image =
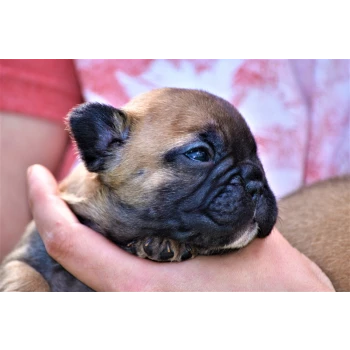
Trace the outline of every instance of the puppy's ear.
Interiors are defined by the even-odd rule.
[[[76,142],[81,157],[89,171],[96,172],[107,170],[110,163],[118,157],[118,150],[124,143],[128,137],[130,121],[126,114],[122,111],[111,106],[93,102],[82,104],[71,110],[68,116],[68,125],[72,136]]]

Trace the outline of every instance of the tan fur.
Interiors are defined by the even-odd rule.
[[[113,211],[116,218],[120,216],[109,197],[114,195],[125,205],[144,208],[151,204],[159,188],[180,176],[177,172],[164,167],[164,154],[174,148],[191,142],[198,133],[209,128],[215,129],[225,144],[232,145],[236,137],[241,137],[245,122],[229,103],[216,97],[197,90],[164,89],[148,92],[132,100],[122,109],[128,117],[123,124],[115,123],[121,128],[120,133],[126,128],[130,130],[132,142],[125,142],[115,156],[110,158],[106,168],[99,174],[91,173],[81,164],[59,185],[60,196],[73,208],[75,213],[94,222],[108,222]],[[319,265],[330,278],[337,290],[350,290],[349,275],[350,193],[350,178],[330,181],[303,190],[280,201],[280,220],[278,227],[290,242]],[[0,287],[8,291],[49,291],[50,287],[40,274],[31,267],[19,260],[28,247],[28,232],[15,250],[4,263]],[[198,254],[185,244],[179,244],[167,239],[156,238],[151,241],[147,238],[131,244],[130,249],[135,249],[139,256],[148,256],[147,247],[157,249],[161,246],[166,248],[168,253],[173,253],[172,261],[182,260],[183,253],[191,253],[192,257]],[[182,184],[192,179],[182,175]],[[244,134],[244,141],[250,134]]]
[[[7,256],[3,262],[4,266],[0,269],[0,290],[5,292],[20,291],[26,292],[43,291],[50,291],[49,285],[40,273],[24,262],[20,261],[21,256],[23,256],[29,247],[27,241],[35,227],[33,220],[27,227],[25,232],[22,237],[21,241],[17,245],[15,249]]]
[[[162,155],[171,149],[185,144],[191,140],[196,132],[202,127],[213,125],[218,131],[225,128],[227,120],[226,102],[213,96],[205,100],[206,106],[192,101],[203,101],[197,97],[205,93],[198,91],[186,91],[170,89],[160,89],[148,92],[137,97],[127,104],[123,109],[131,119],[133,142],[126,145],[121,155],[123,162],[115,172],[107,174],[108,182],[114,187],[118,187],[122,201],[135,205],[137,203],[145,205],[150,194],[160,185],[171,180],[173,174],[165,172],[159,161]],[[144,176],[136,177],[134,181],[130,181],[130,175],[136,174],[144,170]],[[190,105],[194,107],[185,114],[180,106],[186,107]],[[218,126],[222,120],[222,126]],[[149,140],[145,146],[145,140]]]
[[[23,262],[19,261],[11,261],[4,266],[2,273],[3,273],[0,284],[0,289],[5,292],[21,291],[22,292],[49,292],[50,288],[48,284],[41,274],[27,264]]]
[[[226,120],[231,120],[234,126],[236,122],[234,118],[227,118],[227,114],[232,115],[232,106],[227,102],[215,96],[209,96],[203,91],[162,88],[150,91],[135,98],[121,109],[128,115],[133,142],[127,143],[115,160],[118,166],[111,164],[112,171],[108,171],[101,175],[89,173],[82,165],[77,167],[63,182],[60,186],[61,197],[74,207],[76,213],[82,213],[92,219],[99,217],[108,217],[110,211],[106,199],[106,187],[101,185],[101,181],[109,185],[109,192],[118,189],[118,196],[123,203],[135,206],[146,206],[151,203],[154,195],[162,184],[170,182],[176,174],[166,170],[160,162],[163,154],[174,148],[190,142],[201,127],[213,126],[217,132],[221,132],[223,139],[229,142],[232,137],[232,132]],[[191,110],[184,115],[184,111],[188,106],[192,106]],[[205,99],[198,97],[206,95]],[[149,141],[145,145],[145,139]]]
[[[303,189],[283,199],[279,203],[279,207],[280,219],[276,226],[291,244],[319,265],[330,279],[337,291],[350,291],[350,177],[348,176],[318,183],[312,186]]]

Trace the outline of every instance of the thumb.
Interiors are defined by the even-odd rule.
[[[38,222],[43,228],[47,228],[53,223],[60,221],[67,223],[77,223],[78,221],[68,207],[66,203],[59,198],[58,186],[54,177],[46,167],[39,165],[33,165],[27,169],[27,175],[28,197],[29,203],[34,219],[39,219]]]
[[[32,213],[39,233],[50,256],[58,262],[68,271],[81,281],[95,290],[109,291],[114,290],[125,290],[142,289],[143,281],[147,282],[153,273],[153,269],[157,264],[131,255],[115,245],[104,237],[80,223],[67,205],[59,196],[57,183],[52,174],[45,167],[38,165],[34,165],[28,169],[28,192]]]

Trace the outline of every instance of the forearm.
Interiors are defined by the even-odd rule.
[[[8,112],[0,111],[1,135],[0,139],[1,161],[1,167],[0,188],[1,192],[0,201],[0,238],[1,242],[0,249],[0,259],[9,252],[22,234],[26,225],[31,219],[30,213],[28,208],[26,190],[26,171],[29,166],[35,163],[39,163],[45,165],[51,172],[55,173],[59,165],[66,146],[68,137],[62,124]]]

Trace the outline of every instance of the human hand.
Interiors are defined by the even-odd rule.
[[[74,276],[96,291],[334,291],[332,284],[319,267],[290,245],[276,229],[265,239],[256,239],[248,246],[240,251],[219,256],[199,256],[192,260],[176,263],[159,263],[139,258],[124,251],[101,235],[81,224],[70,210],[64,201],[59,198],[57,184],[50,172],[44,167],[36,165],[29,168],[28,177],[29,199],[33,216],[48,253]]]

